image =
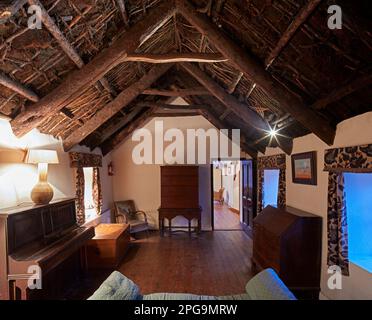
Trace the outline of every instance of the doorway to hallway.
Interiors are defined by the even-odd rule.
[[[212,175],[213,197],[213,210],[212,214],[213,230],[243,230],[241,220],[241,177],[240,173],[241,165],[240,161],[213,161],[212,169],[213,173]]]

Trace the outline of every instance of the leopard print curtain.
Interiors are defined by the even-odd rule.
[[[102,194],[100,178],[100,171],[98,167],[94,167],[96,168],[93,168],[93,184],[92,188],[93,192],[93,199],[97,215],[101,215],[102,211]]]
[[[76,170],[76,177],[75,181],[76,185],[76,217],[77,223],[82,226],[85,222],[85,214],[84,193],[85,189],[84,172],[83,167],[77,167]]]
[[[280,169],[279,172],[279,176],[278,193],[278,197],[277,204],[280,209],[286,205],[286,173],[285,169]]]
[[[336,265],[340,267],[343,275],[348,276],[349,272],[348,245],[348,228],[346,207],[344,185],[344,174],[341,172],[329,172],[328,197],[328,212],[327,216],[328,228],[328,266]]]
[[[257,175],[258,173],[257,185],[258,189],[257,200],[257,210],[259,214],[263,209],[263,204],[264,192],[263,188],[264,182],[264,170],[258,170]]]

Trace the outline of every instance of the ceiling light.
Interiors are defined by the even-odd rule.
[[[274,128],[271,128],[269,132],[269,134],[271,137],[275,137],[277,134],[278,132],[279,131]]]

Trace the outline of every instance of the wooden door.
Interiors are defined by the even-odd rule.
[[[244,229],[250,229],[252,226],[252,222],[256,214],[256,192],[257,194],[256,185],[256,174],[255,163],[251,160],[242,160],[242,197],[243,225]]]

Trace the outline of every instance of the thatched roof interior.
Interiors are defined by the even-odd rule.
[[[341,0],[337,1],[322,1],[297,31],[266,71],[290,92],[301,100],[305,108],[311,108],[320,99],[328,96],[331,92],[371,73],[372,50],[371,17],[367,15],[371,4],[367,1],[354,2]],[[67,76],[79,68],[65,53],[47,29],[31,30],[27,28],[27,4],[0,25],[0,72],[28,88],[42,98],[63,83]],[[140,21],[146,20],[151,11],[165,1],[157,0],[123,0],[128,17],[124,19],[117,0],[67,0],[51,1],[45,0],[41,2],[65,37],[86,65]],[[193,5],[239,46],[252,53],[263,67],[268,65],[267,59],[287,29],[308,1],[278,0],[269,1],[253,0],[236,1],[232,0],[193,0]],[[140,62],[123,62],[105,73],[110,90],[97,83],[81,91],[79,96],[65,105],[57,112],[45,118],[38,126],[41,132],[65,139],[103,109],[122,91],[135,83],[151,69],[152,64]],[[247,108],[253,110],[273,127],[278,127],[286,137],[292,138],[308,134],[310,130],[285,111],[273,97],[229,61],[214,63],[198,63],[198,67]],[[136,53],[162,54],[167,53],[220,53],[214,43],[201,33],[182,14],[176,13],[137,49]],[[148,109],[145,104],[169,102],[169,98],[156,95],[140,95],[81,141],[92,148],[101,146],[105,141],[112,138]],[[372,110],[372,83],[367,84],[340,99],[314,111],[333,128],[341,121],[359,114]],[[267,146],[270,139],[260,140],[260,134],[233,112],[226,112],[226,107],[211,94],[185,97],[190,104],[206,106],[213,115],[228,125],[240,128],[249,140],[258,150]],[[200,87],[199,83],[176,63],[168,72],[152,84],[152,88],[172,90]],[[33,102],[14,91],[0,84],[0,113],[13,119],[32,107]],[[327,7],[335,3],[343,8],[343,30],[330,30],[327,26]]]

